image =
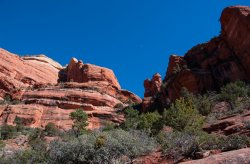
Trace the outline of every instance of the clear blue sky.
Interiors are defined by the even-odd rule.
[[[113,69],[122,87],[142,96],[144,91],[143,84],[144,79],[149,78],[155,73],[158,72],[164,76],[166,71],[170,54],[184,55],[186,51],[196,44],[208,41],[211,38],[219,34],[220,30],[219,19],[222,9],[228,6],[239,4],[244,5],[250,5],[250,0],[140,0],[0,0],[0,47],[21,55],[30,54],[45,54],[64,65],[68,63],[71,57],[75,57],[82,60],[86,63],[90,63],[106,67]]]

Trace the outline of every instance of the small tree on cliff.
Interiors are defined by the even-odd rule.
[[[87,131],[86,128],[88,125],[88,115],[82,110],[84,109],[78,109],[75,111],[70,113],[71,118],[74,122],[73,126],[72,127],[72,128],[74,131],[76,135],[77,136],[78,136],[86,132]]]

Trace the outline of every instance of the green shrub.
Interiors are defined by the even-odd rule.
[[[125,110],[125,121],[122,126],[123,129],[128,130],[134,129],[138,130],[142,130],[148,133],[152,134],[156,134],[163,128],[164,122],[161,115],[157,112],[153,112],[143,113],[139,115],[139,112],[136,110],[132,108],[130,108]]]
[[[3,140],[0,140],[0,150],[4,148],[6,144],[5,143]]]
[[[107,131],[114,130],[116,126],[113,122],[108,121],[103,123],[104,125],[104,126],[102,130],[103,131]]]
[[[47,136],[57,136],[59,134],[59,130],[54,123],[49,122],[45,127],[45,130],[44,130]]]
[[[239,149],[247,147],[250,143],[250,141],[249,137],[248,137],[244,135],[229,135],[231,136],[221,138],[219,144],[220,149],[223,151],[227,151]]]
[[[151,134],[156,134],[163,128],[164,124],[164,120],[163,120],[161,115],[157,112],[152,112],[154,113],[148,113],[142,114],[139,116],[138,125],[137,129],[139,130],[143,130]]]
[[[125,158],[123,157],[125,156],[132,159],[139,155],[153,151],[157,146],[156,142],[151,138],[144,133],[137,131],[129,132],[119,129],[116,130],[108,131],[100,133],[101,132],[92,133],[88,134],[84,134],[79,137],[74,139],[67,142],[61,141],[55,141],[50,144],[49,157],[51,163],[123,163]]]
[[[16,127],[9,125],[3,125],[2,127],[1,125],[0,136],[1,134],[1,139],[5,140],[7,139],[11,139],[17,136],[17,131]]]
[[[41,151],[45,152],[47,147],[45,142],[40,138],[35,138],[37,139],[34,139],[30,141],[29,140],[29,144],[33,150],[37,151]]]
[[[172,104],[170,108],[166,110],[165,111],[165,121],[167,125],[172,127],[176,130],[180,131],[185,130],[194,130],[201,129],[202,126],[204,121],[203,117],[200,115],[191,99],[186,99],[182,98],[177,100],[176,100],[174,104]]]
[[[28,139],[29,141],[30,142],[34,140],[39,139],[43,137],[43,131],[41,129],[37,128],[30,128],[28,133],[29,137]]]
[[[97,137],[96,140],[95,145],[94,143],[95,147],[96,148],[100,148],[106,144],[107,139],[105,135],[101,135]]]
[[[212,112],[212,109],[214,105],[213,99],[212,101],[211,98],[207,95],[202,95],[204,96],[199,95],[197,97],[196,95],[195,104],[197,109],[201,115],[206,116]]]
[[[48,163],[46,154],[44,152],[40,151],[35,151],[31,149],[26,149],[28,150],[24,150],[16,151],[11,157],[7,157],[1,158],[1,164],[10,164],[14,163],[23,164],[34,164],[32,163],[39,164],[37,163],[42,164]]]
[[[138,125],[139,116],[139,112],[136,110],[132,108],[127,108],[129,109],[125,109],[125,121],[122,125],[122,128],[126,130],[132,129],[136,129]]]
[[[113,107],[116,108],[123,108],[123,104],[122,103],[118,103]]]
[[[239,104],[238,100],[240,100],[239,98],[243,99],[248,98],[248,97],[250,94],[250,87],[245,83],[241,81],[237,81],[233,83],[230,83],[221,88],[221,91],[219,96],[219,100],[222,101],[226,101],[230,103],[232,107],[233,108],[234,108]]]
[[[205,94],[201,95],[195,95],[191,93],[184,87],[181,91],[181,94],[184,99],[188,99],[192,100],[196,108],[199,112],[201,115],[206,116],[210,113],[211,113],[213,107],[217,99],[218,96],[219,95],[214,92],[209,92]]]
[[[72,128],[74,131],[76,135],[76,136],[86,133],[87,129],[86,131],[86,127],[88,126],[88,115],[82,110],[84,109],[78,109],[75,111],[70,113],[71,119],[73,119],[74,123],[72,127]]]
[[[172,158],[177,162],[183,158],[195,158],[195,152],[199,152],[203,150],[210,150],[217,149],[218,147],[219,139],[216,137],[210,134],[208,134],[200,130],[195,132],[191,131],[186,131],[180,132],[178,131],[167,133],[162,132],[160,136],[158,136],[158,140],[161,143],[163,151],[165,155]]]
[[[19,104],[22,102],[19,100],[13,100],[11,96],[9,95],[5,95],[5,98],[4,96],[3,100],[0,101],[0,105],[10,104],[13,105]]]
[[[246,120],[248,121],[243,121],[244,124],[246,129],[250,129],[250,120]]]

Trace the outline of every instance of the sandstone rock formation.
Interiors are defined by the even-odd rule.
[[[83,62],[78,60],[74,58],[72,58],[66,70],[67,77],[67,81],[70,82],[76,82],[81,83],[91,81],[106,81],[111,85],[117,88],[117,89],[121,89],[121,88],[112,70],[105,68],[97,66],[90,64],[83,64]]]
[[[73,123],[70,117],[70,113],[76,109],[81,108],[86,111],[89,116],[89,128],[92,129],[101,127],[107,122],[112,122],[116,124],[122,122],[124,118],[117,107],[125,106],[131,103],[141,103],[141,98],[126,90],[122,90],[112,70],[90,64],[83,64],[83,62],[76,59],[72,58],[68,66],[64,68],[59,64],[51,59],[43,55],[20,57],[5,50],[1,49],[0,54],[0,97],[5,100],[7,95],[9,99],[1,102],[0,109],[0,124],[6,124],[15,125],[15,119],[20,118],[24,125],[31,127],[45,127],[47,123],[52,122],[58,127],[65,130],[70,129]],[[10,100],[15,100],[14,102]]]
[[[193,160],[186,162],[181,163],[183,164],[230,164],[228,163],[241,164],[249,163],[250,159],[250,148],[244,148],[246,149],[242,149],[226,152],[221,153],[219,154],[213,155],[203,159],[197,160]]]
[[[154,100],[152,100],[151,105],[157,101],[161,102],[163,106],[168,104],[169,100],[173,101],[180,96],[181,90],[183,87],[187,88],[190,92],[197,93],[202,93],[209,90],[216,90],[226,83],[238,80],[242,80],[250,83],[250,78],[249,74],[250,70],[250,28],[250,7],[242,6],[227,7],[222,13],[220,21],[221,21],[221,34],[217,37],[214,38],[207,43],[201,44],[194,47],[186,53],[183,57],[172,55],[170,58],[166,75],[163,81],[163,87]],[[142,105],[148,107],[148,102],[144,101],[147,105]]]
[[[150,81],[150,79],[146,79],[144,82],[144,86],[145,90],[143,102],[143,109],[145,109],[149,107],[152,103],[152,102],[160,91],[161,89],[162,83],[162,79],[160,74],[156,73],[156,75],[155,73]]]
[[[250,113],[249,111],[241,114],[234,114],[224,117],[222,117],[212,123],[208,123],[208,124],[204,126],[203,130],[208,132],[209,133],[213,133],[223,135],[227,135],[236,134],[240,135],[243,134],[249,136],[250,136]]]
[[[26,57],[22,58],[3,49],[0,49],[0,97],[4,97],[7,93],[11,95],[15,93],[19,89],[34,85],[36,83],[41,83],[45,84],[49,83],[52,84],[56,84],[57,82],[58,77],[58,73],[61,68],[61,64],[57,64],[55,68],[54,62],[50,59],[44,56],[38,60],[36,59],[40,57],[36,57],[30,58]]]

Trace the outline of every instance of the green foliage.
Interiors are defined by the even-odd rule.
[[[0,140],[0,150],[4,148],[6,144],[5,143],[3,140]]]
[[[107,139],[105,135],[101,135],[97,137],[96,140],[95,145],[94,143],[95,147],[95,148],[99,148],[103,147],[106,143]]]
[[[105,122],[104,124],[104,128],[101,130],[104,131],[114,130],[116,126],[113,122],[107,121],[109,122]]]
[[[57,136],[59,134],[59,130],[54,123],[49,122],[45,127],[45,130],[44,130],[47,136]]]
[[[88,116],[82,109],[78,109],[75,111],[70,113],[71,119],[75,120],[74,121],[73,127],[72,128],[75,132],[75,133],[77,136],[82,134],[86,133],[87,129],[86,131],[86,127],[88,126]]]
[[[49,158],[51,163],[121,163],[125,162],[126,158],[132,159],[139,155],[150,152],[155,149],[157,145],[153,139],[146,135],[147,134],[142,132],[136,131],[129,132],[119,129],[116,130],[108,131],[100,133],[100,132],[93,133],[81,135],[79,138],[76,138],[67,142],[61,141],[55,141],[50,144]]]
[[[161,143],[163,151],[164,152],[166,156],[171,157],[177,162],[184,157],[189,158],[195,158],[195,152],[198,152],[204,150],[210,150],[218,148],[218,139],[214,136],[206,133],[200,130],[195,132],[191,131],[185,131],[181,132],[177,131],[169,133],[164,133],[163,131],[159,137],[158,135],[158,141]]]
[[[239,149],[247,147],[250,143],[250,141],[249,137],[248,137],[244,135],[229,135],[231,136],[225,137],[220,139],[219,146],[222,151],[228,151],[232,150]]]
[[[206,116],[213,111],[212,110],[212,109],[214,105],[214,102],[209,95],[202,95],[204,96],[199,95],[197,97],[196,95],[195,104],[197,109],[201,115]]]
[[[28,141],[29,139],[29,142],[35,140],[39,138],[42,138],[43,134],[43,131],[41,129],[37,128],[34,128],[30,129],[28,136],[29,135]]]
[[[171,105],[171,107],[167,110],[165,110],[165,121],[167,125],[172,127],[176,130],[180,131],[185,130],[194,130],[201,129],[202,126],[204,121],[203,117],[200,115],[191,99],[186,99],[182,98],[180,99],[175,101],[175,103]]]
[[[46,154],[42,151],[37,151],[30,149],[26,149],[28,150],[21,150],[14,153],[11,157],[1,158],[1,164],[10,164],[14,163],[23,164],[44,164],[48,163]]]
[[[125,110],[125,121],[122,126],[123,129],[127,130],[132,129],[136,129],[138,125],[139,113],[138,111],[132,108],[129,108]]]
[[[11,139],[17,136],[17,131],[16,127],[9,125],[5,125],[1,126],[0,132],[1,134],[1,139],[5,140],[7,139]]]
[[[161,115],[157,112],[147,113],[143,113],[139,115],[139,112],[136,110],[132,108],[130,108],[125,110],[125,117],[126,119],[122,126],[123,129],[128,130],[133,129],[142,130],[148,133],[152,134],[156,134],[163,128],[164,122]]]
[[[3,100],[0,101],[0,105],[4,105],[7,104],[14,105],[19,104],[22,102],[19,100],[13,100],[10,95],[6,95]]]
[[[248,119],[247,121],[243,121],[244,125],[246,129],[250,129],[250,121]]]
[[[118,103],[113,107],[116,108],[123,108],[123,104],[122,103]]]
[[[217,99],[218,95],[216,93],[212,92],[208,92],[207,94],[199,95],[195,95],[189,92],[186,88],[182,88],[181,93],[181,94],[184,99],[188,99],[192,100],[196,108],[199,112],[201,115],[206,116],[213,111],[212,110],[212,109]]]
[[[248,97],[250,94],[250,87],[245,83],[241,81],[235,81],[237,82],[227,84],[227,85],[221,88],[221,92],[219,98],[220,101],[226,101],[231,103],[233,109],[235,107],[240,103],[238,102],[239,98],[243,99],[248,98]]]
[[[163,128],[164,124],[164,120],[163,120],[161,115],[157,112],[152,112],[154,113],[148,113],[142,114],[139,116],[138,125],[137,129],[146,131],[147,132],[152,134],[156,134]]]

